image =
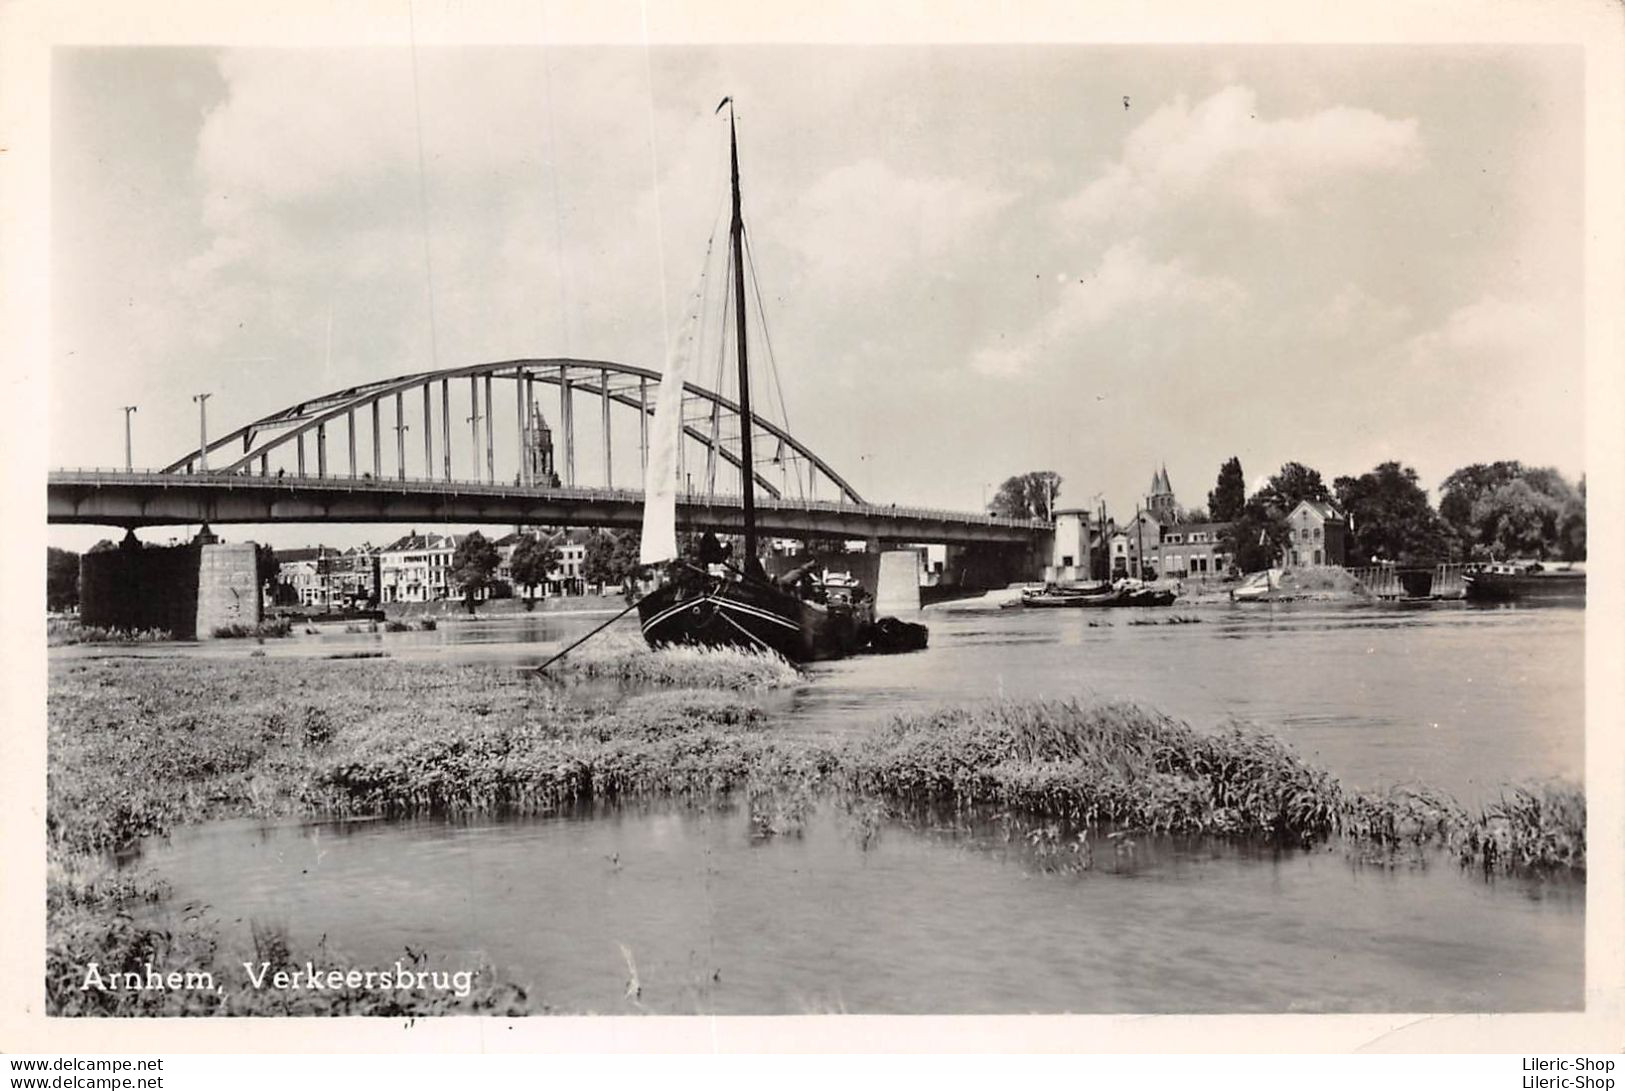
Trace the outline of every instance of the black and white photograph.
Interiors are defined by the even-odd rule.
[[[13,992],[64,1036],[130,1022],[268,1019],[289,1036],[344,1015],[396,1029],[478,1017],[660,1022],[667,1017],[1088,1016],[1553,1015],[1592,1029],[1588,1049],[1620,1050],[1589,1018],[1618,1006],[1618,875],[1588,874],[1588,844],[1617,873],[1620,776],[1616,663],[1618,514],[1618,361],[1597,358],[1619,316],[1597,314],[1598,151],[1620,142],[1598,125],[1595,53],[1561,33],[1360,38],[1093,35],[1079,11],[1055,35],[932,29],[699,33],[658,5],[611,8],[606,34],[573,33],[575,9],[504,7],[509,34],[465,33],[480,7],[406,1],[333,26],[259,18],[243,34],[56,40],[36,109],[44,154],[38,334],[15,374],[35,394],[8,566],[27,571],[13,639],[37,666],[27,763],[7,766],[32,810],[8,849],[40,876]]]

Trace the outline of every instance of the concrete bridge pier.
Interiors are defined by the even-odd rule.
[[[907,618],[921,609],[920,577],[920,553],[912,549],[884,551],[880,553],[875,595],[875,614],[877,618],[891,616]]]
[[[80,562],[81,623],[90,626],[133,631],[157,629],[167,631],[176,639],[211,639],[216,628],[231,625],[255,626],[263,619],[255,547],[253,542],[222,543],[205,528],[192,543],[158,548],[141,543],[131,528],[117,549],[84,554]]]

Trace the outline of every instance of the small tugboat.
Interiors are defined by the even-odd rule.
[[[913,650],[927,646],[927,627],[889,617],[876,625],[873,597],[851,579],[832,574],[828,580],[819,580],[817,562],[809,562],[776,579],[768,576],[759,562],[751,426],[742,427],[739,436],[743,517],[743,557],[736,563],[712,534],[702,538],[698,558],[682,559],[677,548],[675,510],[678,449],[682,436],[681,402],[684,379],[681,353],[674,353],[665,370],[651,427],[640,564],[664,566],[665,582],[637,605],[644,636],[651,646],[684,644],[770,650],[795,663],[844,657],[866,648],[883,652]],[[737,136],[729,97],[717,107],[730,106],[730,155],[732,202],[730,241],[740,420],[752,422],[748,357],[743,227]]]
[[[1551,570],[1538,562],[1496,562],[1482,565],[1462,575],[1466,598],[1471,601],[1522,602],[1526,601],[1548,603],[1564,602],[1584,605],[1586,593],[1586,574],[1584,569],[1568,566]]]

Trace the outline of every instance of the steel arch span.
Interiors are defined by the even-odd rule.
[[[533,420],[545,422],[536,398],[537,385],[558,389],[557,426],[549,430],[564,441],[557,460],[566,485],[575,486],[576,442],[575,417],[578,396],[599,402],[604,486],[614,486],[611,407],[638,412],[639,484],[648,449],[648,425],[657,403],[661,374],[650,369],[611,361],[569,358],[516,359],[408,374],[339,390],[286,407],[208,441],[163,468],[163,473],[200,472],[269,475],[272,456],[295,455],[297,476],[307,475],[307,442],[315,445],[316,477],[329,477],[328,427],[344,427],[350,477],[408,478],[407,434],[415,424],[421,437],[424,478],[496,482],[497,383],[511,384],[513,432],[503,439],[504,458],[511,454],[519,468],[516,484],[546,487],[526,452]],[[738,442],[740,408],[736,402],[688,381],[684,383],[683,434],[702,450],[705,492],[715,492],[719,462],[742,473]],[[832,466],[778,425],[753,412],[753,434],[778,442],[774,465],[786,465],[785,452],[806,471],[806,493],[815,498],[819,478],[833,486],[842,502],[862,505],[864,499]],[[468,379],[467,396],[457,395],[460,404],[467,404],[472,476],[454,477],[453,382]],[[358,415],[370,440],[371,471],[363,471],[358,460]],[[752,472],[758,488],[779,499],[785,488],[764,475],[759,459]],[[393,461],[385,458],[384,432],[394,430]],[[386,407],[394,424],[384,424]]]

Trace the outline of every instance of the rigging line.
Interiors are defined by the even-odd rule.
[[[756,264],[750,238],[747,232],[745,239],[746,266],[750,276],[759,314],[759,324],[767,353],[769,364],[769,371],[772,376],[779,403],[782,423],[786,431],[790,431],[790,423],[788,419],[787,406],[784,399],[770,333],[766,319],[766,313],[756,273]]]
[[[693,358],[696,368],[704,364],[707,329],[707,319],[712,280],[710,276],[717,230],[714,222],[708,238],[694,297],[695,301],[695,310],[688,320],[691,331],[690,339],[693,345]],[[685,443],[685,434],[679,431],[678,443]],[[679,404],[686,407],[687,396],[685,391]],[[680,415],[686,425],[686,413]],[[695,378],[699,378],[701,373],[696,371]]]
[[[721,281],[723,285],[723,305],[720,310],[717,344],[716,367],[713,373],[711,389],[718,394],[724,394],[727,333],[728,335],[730,316],[726,305],[730,289],[732,268],[731,247],[725,255]],[[704,323],[704,316],[710,313],[709,298],[702,300],[701,316]],[[712,257],[711,246],[708,242],[706,261],[708,267]],[[713,241],[715,236],[715,227],[713,233]]]
[[[435,292],[427,207],[426,161],[424,147],[417,44],[412,0],[407,0],[409,26],[411,66],[418,173],[418,190],[421,232],[423,240],[425,277],[428,299],[427,316],[430,338],[431,363],[434,370],[439,370],[437,329],[435,315]]]
[[[787,407],[766,317],[765,305],[763,301],[756,272],[756,263],[750,237],[746,232],[744,239],[747,266],[758,308],[760,326],[768,357],[769,369],[778,399],[782,426],[787,433],[791,431]],[[798,473],[798,492],[804,500],[805,493]]]
[[[717,232],[715,224],[707,241],[705,255],[697,272],[692,288],[684,298],[683,309],[677,331],[678,345],[667,345],[668,355],[685,350],[682,345],[692,350],[690,357],[697,365],[704,359],[704,317],[707,310],[705,302],[709,286],[709,269]],[[673,472],[677,481],[682,483],[683,461],[681,454],[686,438],[686,391],[678,394],[678,430],[677,441],[679,453]]]

